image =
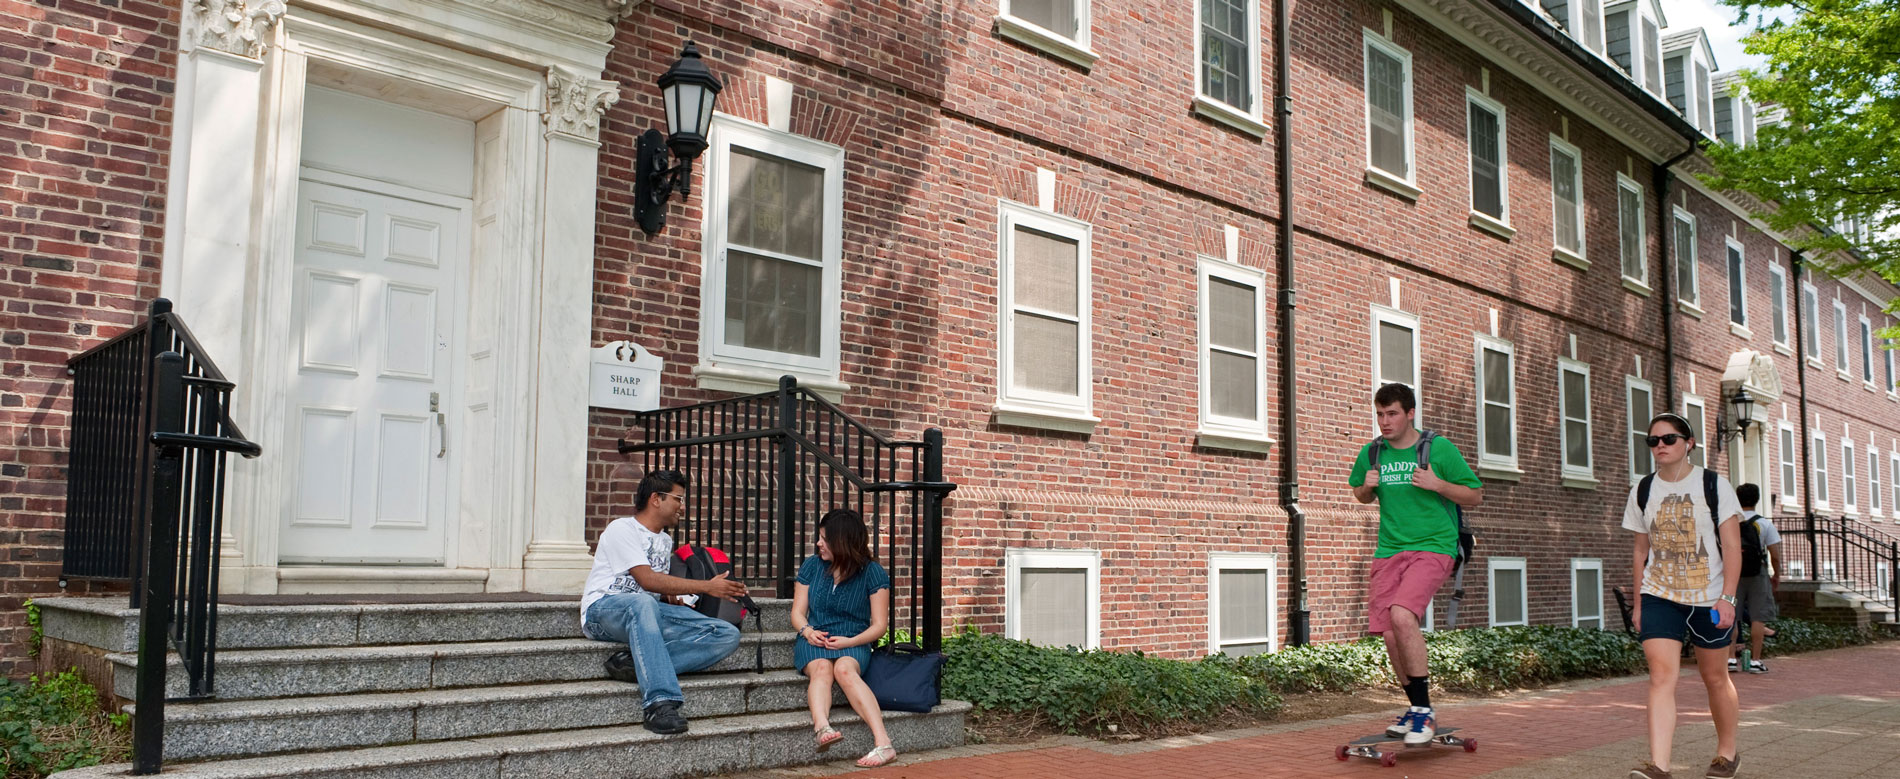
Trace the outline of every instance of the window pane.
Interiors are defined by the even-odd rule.
[[[1368,100],[1371,123],[1370,143],[1372,165],[1402,178],[1410,178],[1405,149],[1405,76],[1403,62],[1368,44],[1366,51]]]
[[[1715,121],[1715,134],[1720,140],[1731,143],[1736,143],[1734,115],[1734,101],[1732,96],[1723,96],[1714,99]]]
[[[1498,116],[1475,103],[1469,103],[1469,136],[1472,184],[1473,210],[1501,219],[1503,215],[1502,182],[1500,175],[1500,145]]]
[[[1629,412],[1633,428],[1631,432],[1632,470],[1637,473],[1648,473],[1654,470],[1651,454],[1646,442],[1647,431],[1643,428],[1652,414],[1649,390],[1632,388],[1629,394]]]
[[[1210,356],[1211,412],[1216,415],[1241,419],[1256,420],[1258,416],[1258,363],[1256,358],[1211,350]]]
[[[1872,336],[1870,324],[1864,321],[1860,325],[1860,329],[1862,349],[1863,381],[1872,382],[1874,378],[1872,366],[1873,357]]]
[[[1525,621],[1522,585],[1524,572],[1514,569],[1497,569],[1493,571],[1494,600],[1497,612],[1492,616],[1495,623],[1517,623]]]
[[[1733,246],[1727,248],[1728,277],[1730,293],[1729,298],[1731,322],[1746,326],[1743,253]]]
[[[1619,186],[1619,237],[1623,276],[1647,282],[1644,262],[1642,196],[1639,191]]]
[[[1025,228],[1017,227],[1015,233],[1012,262],[1014,305],[1072,317],[1078,316],[1079,245],[1076,241]]]
[[[1788,343],[1785,275],[1771,272],[1770,277],[1771,315],[1773,330],[1773,340],[1778,343]]]
[[[1802,302],[1802,313],[1805,336],[1804,348],[1807,355],[1819,358],[1820,353],[1818,346],[1818,296],[1814,290],[1804,288]]]
[[[1020,572],[1022,594],[1018,601],[1021,612],[1019,623],[1023,640],[1037,645],[1059,647],[1070,646],[1083,647],[1087,646],[1087,571],[1083,569],[1036,569],[1024,568]]]
[[[1834,329],[1837,357],[1837,368],[1844,372],[1848,367],[1848,356],[1846,315],[1844,309],[1837,307],[1835,311],[1835,320]]]
[[[1379,347],[1380,355],[1381,383],[1397,382],[1416,387],[1416,378],[1413,374],[1414,368],[1414,333],[1410,328],[1387,322],[1379,322],[1380,340]]]
[[[1511,401],[1510,383],[1512,378],[1510,355],[1502,352],[1487,349],[1483,351],[1484,361],[1484,398],[1487,402],[1507,404]]]
[[[1602,51],[1603,41],[1603,22],[1598,0],[1576,0],[1578,11],[1581,16],[1581,38],[1586,47],[1598,51]]]
[[[1589,457],[1588,425],[1582,421],[1568,420],[1565,423],[1565,464],[1572,467],[1588,469],[1591,465]]]
[[[1487,349],[1482,351],[1483,358],[1484,434],[1484,454],[1505,457],[1513,457],[1513,411],[1509,404],[1511,397],[1511,367],[1509,354]]]
[[[1579,568],[1574,571],[1575,611],[1579,619],[1597,618],[1601,616],[1602,597],[1601,593],[1600,570]]]
[[[1660,59],[1659,34],[1657,23],[1653,20],[1645,18],[1641,20],[1642,34],[1642,58],[1645,71],[1643,75],[1646,88],[1652,93],[1660,93],[1662,80]]]
[[[1684,411],[1684,415],[1691,423],[1695,431],[1700,435],[1706,435],[1705,424],[1706,416],[1704,407],[1698,404],[1686,404]],[[1702,439],[1698,439],[1697,444],[1689,453],[1689,458],[1694,465],[1706,467],[1706,444]]]
[[[1792,429],[1782,429],[1780,433],[1779,445],[1781,473],[1780,491],[1783,495],[1793,495],[1797,474],[1794,447],[1794,434]]]
[[[1254,287],[1222,279],[1210,279],[1209,301],[1210,305],[1210,341],[1212,345],[1251,354],[1256,351],[1258,332],[1256,328],[1256,291]]]
[[[1554,242],[1556,246],[1574,252],[1581,252],[1580,226],[1578,220],[1577,161],[1570,153],[1553,147],[1551,158],[1551,171],[1554,205]]]
[[[1674,240],[1677,271],[1678,298],[1696,304],[1699,300],[1699,292],[1696,287],[1696,238],[1694,224],[1678,217],[1675,221]]]
[[[1512,431],[1512,411],[1509,407],[1487,404],[1485,410],[1485,428],[1484,445],[1486,454],[1505,457],[1513,456]]]
[[[1578,420],[1587,419],[1589,406],[1587,377],[1581,373],[1573,371],[1563,371],[1563,414],[1566,418]]]
[[[1222,642],[1264,638],[1268,636],[1271,605],[1268,600],[1268,576],[1265,570],[1229,570],[1220,570],[1218,579],[1220,605],[1218,638]]]
[[[1078,28],[1074,5],[1074,0],[1011,0],[1010,7],[1011,15],[1072,39],[1077,36]]]
[[[728,242],[751,248],[815,260],[820,258],[823,238],[822,215],[824,174],[821,169],[734,147],[730,156],[731,195],[728,206]]]
[[[1711,94],[1710,83],[1710,73],[1706,65],[1697,62],[1694,68],[1697,109],[1697,125],[1705,134],[1713,131],[1712,113],[1709,109],[1709,99]]]
[[[820,330],[823,319],[821,297],[823,285],[823,269],[816,266],[752,254],[734,248],[727,254],[725,344],[816,357],[820,352]]]
[[[1202,89],[1207,96],[1239,108],[1250,109],[1252,99],[1250,85],[1251,64],[1248,55],[1248,15],[1245,0],[1201,0],[1202,36]]]
[[[1025,312],[1016,312],[1014,319],[1013,381],[1017,387],[1072,396],[1079,396],[1078,339],[1079,323],[1054,319]]]

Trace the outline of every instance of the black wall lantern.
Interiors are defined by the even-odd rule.
[[[1716,445],[1718,450],[1730,436],[1745,436],[1753,421],[1752,416],[1755,400],[1745,387],[1739,385],[1735,392],[1728,400],[1728,405],[1732,406],[1734,424],[1732,428],[1728,423],[1727,407],[1718,415]]]
[[[635,218],[650,239],[664,229],[667,203],[676,189],[683,200],[690,195],[691,163],[708,147],[707,136],[721,82],[702,61],[700,53],[692,42],[686,42],[679,59],[658,80],[666,113],[667,134],[650,128],[638,139],[635,179]]]

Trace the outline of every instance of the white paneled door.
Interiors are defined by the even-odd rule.
[[[282,563],[439,565],[447,562],[448,482],[456,452],[451,398],[457,322],[467,250],[467,201],[309,170],[299,184],[292,338],[286,345],[296,376],[285,454],[291,457],[279,558]]]

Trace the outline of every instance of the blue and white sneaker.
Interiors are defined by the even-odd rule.
[[[1411,729],[1411,721],[1414,715],[1414,709],[1409,708],[1398,716],[1395,722],[1386,728],[1385,733],[1387,737],[1396,739],[1404,737]]]
[[[1432,709],[1421,709],[1415,707],[1408,712],[1410,719],[1410,730],[1404,734],[1403,741],[1406,746],[1418,746],[1428,744],[1435,737],[1435,718]]]

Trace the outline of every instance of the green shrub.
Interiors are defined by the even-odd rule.
[[[1873,631],[1794,619],[1772,620],[1766,624],[1777,633],[1764,640],[1764,651],[1771,654],[1781,655],[1867,644],[1876,640]],[[1744,625],[1744,635],[1747,629]]]
[[[1641,648],[1625,633],[1551,626],[1532,626],[1431,632],[1426,634],[1428,660],[1433,680],[1444,689],[1486,691],[1515,688],[1572,678],[1630,674],[1644,669]],[[1310,645],[1239,659],[1235,667],[1283,692],[1341,692],[1395,684],[1382,640],[1376,636],[1349,643]]]
[[[30,642],[28,648],[28,657],[37,658],[40,654],[43,642],[43,627],[40,607],[32,599],[28,599],[23,602],[30,631]]]
[[[98,692],[80,677],[76,668],[43,679],[35,675],[26,682],[0,678],[0,765],[6,779],[35,778],[64,770],[125,759],[129,751],[129,717],[121,714],[107,714],[101,710]]]
[[[948,637],[944,643],[943,697],[970,701],[980,711],[1007,712],[1040,720],[1067,733],[1101,734],[1106,732],[1157,733],[1207,723],[1231,714],[1266,716],[1277,710],[1281,700],[1266,683],[1238,671],[1230,660],[1219,656],[1205,661],[1181,661],[1147,657],[1141,653],[1045,648],[972,631]]]

